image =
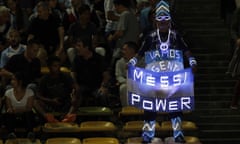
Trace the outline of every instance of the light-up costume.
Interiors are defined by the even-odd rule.
[[[191,67],[195,67],[197,63],[194,57],[192,57],[190,52],[187,47],[187,46],[183,40],[176,31],[168,27],[166,31],[161,31],[161,24],[157,29],[153,31],[147,36],[142,44],[142,46],[139,51],[137,56],[133,58],[129,61],[130,66],[136,66],[138,59],[144,57],[145,63],[145,69],[156,72],[174,72],[184,70],[183,54],[189,59],[189,64]],[[151,143],[151,141],[155,135],[155,120],[157,115],[156,111],[146,110],[145,108],[144,117],[144,123],[142,137],[144,143]],[[182,112],[170,112],[169,114],[171,119],[173,131],[173,136],[176,142],[184,142],[184,136],[181,127],[181,118]],[[168,3],[164,2],[165,1],[161,1],[156,5],[155,14],[155,20],[159,22],[164,21],[169,21],[171,20],[169,8]],[[144,92],[143,88],[139,88],[142,93],[151,97],[152,93],[150,92]],[[174,89],[171,89],[169,94],[163,94],[171,96],[174,94]],[[153,81],[153,77],[148,79],[150,83]]]

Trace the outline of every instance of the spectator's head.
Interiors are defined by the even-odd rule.
[[[7,23],[10,19],[10,15],[9,10],[6,6],[0,6],[0,25]]]
[[[88,43],[85,39],[77,38],[73,40],[74,47],[76,48],[78,55],[83,56],[85,56],[86,52],[90,51],[89,50],[89,46]]]
[[[17,6],[17,0],[7,0],[7,7],[11,10],[16,10]]]
[[[14,73],[11,79],[11,83],[14,89],[15,88],[17,87],[26,88],[28,84],[29,84],[27,75],[23,72],[17,72],[15,73]]]
[[[123,59],[124,57],[126,60],[130,60],[131,58],[135,56],[139,48],[139,46],[135,43],[137,42],[129,41],[127,42],[125,42],[122,48]]]
[[[52,56],[48,58],[47,61],[47,65],[50,71],[50,73],[54,74],[58,74],[60,71],[61,63],[61,59],[59,57],[55,56]]]
[[[47,0],[49,7],[50,8],[56,8],[58,1],[56,0]]]
[[[49,2],[42,1],[38,3],[37,6],[37,10],[38,16],[40,19],[47,20],[49,16],[49,13],[50,9],[48,3]]]
[[[121,12],[129,8],[130,4],[130,1],[128,0],[114,0],[113,2],[117,13],[123,13]]]
[[[71,4],[74,8],[78,8],[82,3],[82,0],[71,0]]]
[[[21,40],[20,33],[18,30],[14,29],[10,29],[8,33],[7,38],[9,42],[9,44],[10,44],[12,48],[17,48],[19,45]]]
[[[169,4],[163,0],[162,0],[156,4],[155,11],[155,18],[157,26],[159,30],[164,32],[165,31],[169,29],[170,28],[171,18],[170,13]]]
[[[85,4],[81,5],[78,9],[78,11],[80,23],[84,23],[85,24],[90,22],[91,18],[91,11],[89,6]]]
[[[27,44],[27,49],[25,51],[25,56],[29,59],[33,59],[37,57],[38,52],[40,48],[41,46],[42,48],[42,45],[39,40],[38,40],[34,38],[33,38],[29,40]]]

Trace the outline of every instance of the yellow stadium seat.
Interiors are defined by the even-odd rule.
[[[200,143],[200,141],[198,137],[190,136],[185,136],[185,139],[188,144],[191,144]]]
[[[110,108],[106,107],[80,107],[77,112],[77,115],[80,116],[102,116],[113,115],[113,112]]]
[[[145,112],[141,109],[139,109],[135,107],[129,106],[125,106],[127,107],[123,107],[119,113],[119,116],[123,116],[134,115],[143,115],[144,113]]]
[[[182,128],[185,130],[194,130],[198,129],[195,123],[190,121],[183,121],[182,124]]]
[[[142,137],[132,137],[130,138],[127,139],[127,144],[142,144]]]
[[[61,71],[65,73],[70,73],[71,71],[69,68],[61,66],[63,67],[60,68],[60,72]]]
[[[117,130],[116,126],[111,122],[105,121],[84,121],[86,122],[82,122],[80,125],[80,131],[97,131],[95,132],[100,131],[113,131]]]
[[[46,140],[46,144],[81,144],[81,143],[80,139],[76,138],[71,138],[67,137],[59,138],[61,137],[57,138],[49,138]]]
[[[131,106],[124,106],[126,107],[122,107],[121,111],[119,112],[119,116],[123,116],[134,115],[143,115],[144,114],[144,110],[143,109],[139,109],[135,107]],[[165,115],[170,113],[164,112],[158,112],[159,115]],[[192,112],[190,111],[184,111],[183,113],[185,114],[190,113]]]
[[[123,128],[124,131],[142,131],[143,126],[144,122],[142,121],[128,121],[130,122],[126,122]],[[156,122],[155,128],[158,132],[159,129],[160,131],[161,129],[160,125]]]
[[[182,121],[182,129],[185,130],[196,130],[197,128],[196,124],[194,122],[188,121]],[[163,121],[161,125],[162,130],[172,130],[172,125],[171,121]]]
[[[49,68],[47,66],[43,66],[42,68],[41,66],[41,72],[42,74],[46,74],[49,73]],[[72,71],[68,68],[66,67],[62,67],[61,66],[60,71],[65,73],[69,73]]]
[[[13,140],[11,139],[12,140],[8,139],[6,140],[5,144],[17,144],[15,143],[20,144],[32,144],[33,143],[30,139],[26,138],[18,138]],[[41,144],[40,140],[38,139],[37,138],[35,142],[34,140],[34,144]],[[1,144],[3,144],[2,140],[0,143]]]
[[[84,143],[82,144],[119,144],[119,143],[118,139],[110,137],[93,137],[91,138],[84,138],[82,142]]]
[[[45,132],[52,133],[50,132],[56,133],[75,132],[79,132],[80,130],[79,125],[75,123],[62,122],[59,122],[55,123],[45,123],[43,127],[43,132]]]

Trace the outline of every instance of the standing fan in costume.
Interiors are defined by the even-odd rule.
[[[197,62],[188,49],[186,44],[176,30],[171,27],[171,17],[168,3],[162,0],[155,6],[155,21],[156,27],[145,39],[136,57],[132,58],[129,62],[128,69],[128,104],[139,108],[144,109],[144,123],[142,135],[143,141],[145,143],[151,143],[151,142],[155,135],[155,127],[157,112],[168,112],[172,123],[174,142],[185,142],[183,132],[181,127],[182,117],[182,111],[190,111],[194,109],[194,97],[193,76],[192,72],[196,70]],[[185,68],[184,63],[184,59],[188,59],[189,65],[192,68]],[[144,59],[144,66],[140,65],[138,61]]]

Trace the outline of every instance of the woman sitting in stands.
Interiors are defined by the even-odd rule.
[[[16,127],[26,128],[27,132],[27,137],[29,138],[33,138],[34,136],[33,130],[34,124],[34,113],[32,112],[34,97],[34,93],[31,89],[27,88],[28,83],[26,80],[26,75],[23,74],[25,73],[17,72],[12,76],[11,81],[12,88],[6,90],[5,95],[4,95],[6,99],[6,116],[5,114],[6,126],[7,128],[9,133],[8,138],[16,138],[14,131]]]

